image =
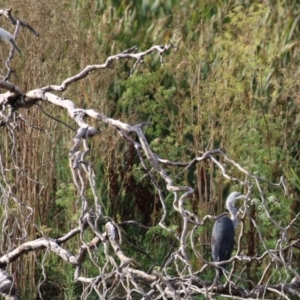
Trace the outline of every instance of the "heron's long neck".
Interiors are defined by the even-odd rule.
[[[237,217],[237,214],[233,215],[232,213],[231,215],[231,219],[233,223],[234,227],[235,230],[238,225],[239,221]]]
[[[233,223],[234,227],[235,230],[237,226],[239,221],[237,217],[238,213],[238,209],[236,208],[235,208],[234,204],[230,203],[230,205],[228,205],[228,209],[230,213],[230,217]]]

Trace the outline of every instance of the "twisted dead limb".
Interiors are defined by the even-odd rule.
[[[86,284],[89,291],[95,291],[101,299],[114,299],[120,296],[129,298],[137,294],[144,299],[154,298],[161,299],[189,299],[194,295],[204,295],[208,299],[218,295],[238,299],[246,297],[264,298],[265,294],[272,297],[292,295],[298,296],[297,286],[294,282],[288,283],[288,275],[283,284],[271,285],[269,281],[265,282],[267,272],[263,273],[260,279],[252,284],[252,289],[243,288],[246,283],[241,274],[228,273],[226,285],[216,285],[200,278],[210,269],[235,261],[241,264],[251,261],[263,263],[270,261],[267,270],[285,268],[291,272],[295,278],[300,277],[284,256],[284,250],[293,251],[296,243],[286,239],[287,231],[298,219],[299,215],[288,224],[283,224],[271,214],[261,186],[262,182],[277,188],[283,188],[286,194],[286,186],[282,177],[279,183],[272,183],[251,173],[235,161],[229,158],[222,149],[211,150],[188,162],[173,162],[166,158],[162,158],[152,150],[144,132],[147,123],[129,124],[108,117],[95,109],[85,109],[77,107],[76,100],[64,98],[54,94],[67,90],[69,86],[85,78],[91,73],[110,68],[119,60],[134,60],[131,75],[146,56],[158,52],[163,64],[162,55],[173,47],[170,43],[166,45],[155,45],[144,51],[138,52],[135,46],[107,58],[104,63],[88,65],[75,75],[65,79],[59,84],[51,84],[28,91],[7,81],[0,81],[0,87],[8,92],[0,94],[0,104],[3,122],[3,127],[9,128],[13,138],[18,110],[31,108],[35,103],[44,101],[55,107],[63,108],[77,126],[69,152],[69,164],[76,192],[75,200],[82,205],[77,227],[72,229],[60,238],[51,238],[41,230],[42,238],[24,242],[26,236],[20,238],[19,246],[10,246],[6,253],[0,259],[0,292],[8,299],[18,299],[16,287],[13,279],[3,269],[27,253],[46,249],[74,267],[74,280]],[[150,274],[146,272],[140,262],[128,254],[122,244],[122,233],[116,221],[105,215],[105,210],[100,200],[95,178],[96,174],[88,160],[89,148],[87,141],[99,133],[89,122],[90,118],[103,123],[116,130],[125,141],[133,145],[145,171],[143,178],[149,177],[162,205],[162,212],[157,226],[172,236],[173,245],[161,265]],[[229,182],[240,185],[249,191],[253,187],[261,193],[261,203],[269,221],[281,232],[281,239],[273,249],[266,244],[259,224],[249,214],[247,206],[241,209],[242,219],[247,219],[252,223],[263,246],[264,252],[251,257],[242,253],[241,242],[245,226],[241,226],[237,253],[228,261],[217,263],[210,263],[198,249],[194,239],[196,230],[208,224],[207,220],[217,218],[209,215],[200,218],[189,206],[189,200],[194,191],[191,186],[177,183],[183,180],[182,176],[191,166],[202,163],[209,160],[223,178]],[[14,204],[21,212],[24,204],[14,197],[7,175],[12,171],[5,167],[5,162],[1,160],[1,174],[3,179],[0,183],[5,212],[8,216],[10,200],[14,200]],[[181,226],[175,229],[169,224],[169,214],[165,193],[172,199],[172,206]],[[75,256],[75,251],[62,244],[79,235],[79,245]],[[83,264],[89,257],[98,272],[95,276],[89,274],[89,270],[84,270]],[[94,211],[92,218],[91,205],[86,198],[89,187],[92,192]],[[176,176],[172,176],[166,167],[183,168]],[[97,261],[97,248],[102,246],[104,261]],[[0,13],[15,22],[9,11],[1,9]],[[86,242],[84,233],[88,230],[95,236]],[[196,268],[193,260],[195,256],[202,265]],[[238,175],[233,175],[228,165],[239,171]],[[34,33],[26,23],[15,21],[18,25],[27,27]],[[29,214],[21,216],[28,222],[31,212],[28,208]],[[98,226],[98,220],[106,228],[101,230]],[[12,137],[14,152],[16,143]],[[136,224],[134,220],[128,220],[132,224]],[[17,223],[19,229],[23,227]]]

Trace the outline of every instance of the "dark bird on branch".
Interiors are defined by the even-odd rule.
[[[226,207],[230,214],[230,218],[227,216],[222,216],[218,218],[215,222],[212,233],[211,242],[212,257],[214,262],[219,262],[229,260],[231,256],[235,242],[234,239],[235,234],[235,230],[238,224],[238,217],[237,219],[238,209],[234,205],[238,199],[244,199],[247,197],[237,192],[232,192],[229,196],[226,201]],[[223,264],[219,270],[219,275],[220,277],[223,273],[222,267],[223,268],[227,267]]]

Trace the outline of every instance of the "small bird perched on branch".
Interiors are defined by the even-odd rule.
[[[21,52],[19,48],[17,46],[14,39],[13,35],[7,31],[2,28],[0,28],[0,40],[3,40],[10,43],[21,55]]]

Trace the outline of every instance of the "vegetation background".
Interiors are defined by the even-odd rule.
[[[299,154],[300,138],[299,124],[300,86],[299,1],[269,0],[264,1],[224,0],[145,0],[137,1],[115,0],[32,1],[2,0],[2,7],[12,7],[15,16],[31,24],[41,35],[38,39],[23,29],[16,42],[25,54],[12,62],[15,73],[11,81],[25,90],[59,83],[90,64],[101,63],[110,55],[136,45],[142,50],[156,44],[172,43],[179,46],[179,51],[164,56],[165,64],[161,67],[158,56],[147,57],[134,75],[129,77],[131,61],[115,63],[113,69],[96,72],[69,88],[63,95],[77,103],[78,107],[91,108],[132,125],[147,120],[151,123],[146,132],[152,147],[161,157],[176,161],[188,161],[206,150],[224,148],[229,156],[254,174],[275,182],[284,174],[290,187],[287,199],[274,187],[264,185],[272,213],[284,222],[289,222],[299,210],[300,175]],[[74,202],[74,192],[67,155],[73,133],[70,129],[47,116],[37,106],[21,112],[29,123],[45,130],[36,130],[23,124],[17,133],[18,151],[11,157],[11,140],[7,131],[0,136],[2,156],[13,166],[17,165],[26,171],[33,181],[17,172],[11,179],[16,188],[15,192],[21,200],[35,209],[31,221],[20,218],[20,223],[28,231],[28,241],[44,234],[54,237],[61,235],[77,224],[80,204]],[[91,160],[96,171],[100,197],[107,214],[119,222],[132,219],[154,228],[148,231],[129,226],[124,229],[125,249],[147,269],[154,263],[163,261],[174,241],[155,226],[161,215],[161,207],[150,181],[140,179],[143,175],[134,149],[126,145],[112,129],[102,125],[94,124],[101,133],[91,140]],[[80,299],[83,287],[72,280],[74,269],[55,256],[42,252],[31,253],[10,265],[23,299],[39,299],[38,287],[45,299]],[[206,163],[190,169],[184,176],[184,182],[196,189],[189,205],[200,217],[207,214],[216,215],[224,211],[224,198],[235,186],[223,178],[212,164]],[[273,244],[278,233],[271,225],[255,200],[250,213],[259,221],[267,242]],[[243,240],[243,251],[247,254],[259,253],[261,247],[254,229],[248,223]],[[199,249],[209,261],[211,224],[197,232]],[[44,111],[72,126],[65,112],[41,102]],[[259,278],[265,265],[253,263],[247,269],[248,280]],[[170,226],[180,232],[180,221],[167,197]],[[5,73],[4,64],[10,46],[1,43],[0,62],[1,73]],[[11,243],[2,242],[1,255],[18,244],[18,240]],[[296,238],[299,233],[297,221],[289,233],[290,238]],[[2,214],[2,233],[12,224]],[[198,269],[202,263],[194,257],[193,265]],[[136,251],[133,245],[140,245],[144,253]],[[46,272],[48,280],[42,281],[42,272]],[[104,256],[99,249],[99,265]],[[8,28],[3,18],[0,26]],[[93,266],[87,265],[89,272],[93,272]],[[14,235],[21,234],[16,227]],[[70,243],[79,244],[79,238]],[[213,270],[207,278],[213,279]],[[15,217],[13,207],[9,213]]]

